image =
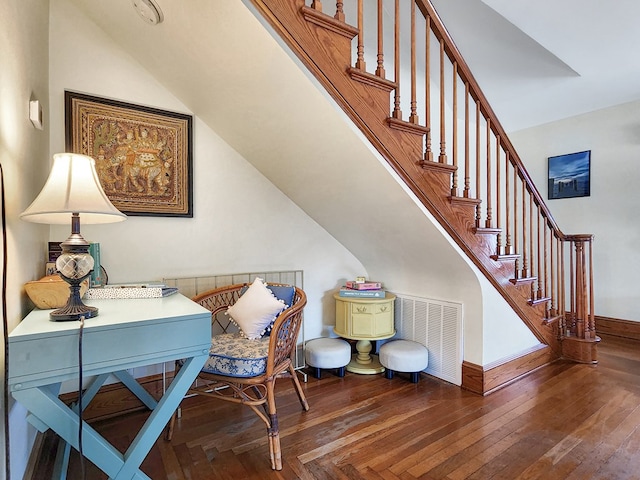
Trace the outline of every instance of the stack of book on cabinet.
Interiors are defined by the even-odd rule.
[[[347,281],[345,285],[339,290],[339,296],[344,297],[367,298],[385,298],[386,295],[381,282],[369,281],[362,277],[358,277],[355,281]]]

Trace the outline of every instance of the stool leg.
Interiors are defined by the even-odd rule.
[[[345,367],[343,366],[338,368],[336,373],[338,377],[344,377],[345,373]]]
[[[316,367],[313,367],[313,374],[315,378],[320,379],[321,377],[321,369]]]
[[[410,381],[413,383],[418,383],[419,381],[419,372],[411,372],[410,375]]]
[[[394,374],[393,370],[389,369],[386,369],[385,372],[385,377],[388,379],[392,379],[394,375]]]

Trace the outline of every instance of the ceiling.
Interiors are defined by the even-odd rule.
[[[636,52],[640,45],[640,29],[637,24],[640,17],[640,3],[636,0],[618,0],[611,2],[596,0],[431,0],[492,106],[506,131],[514,131],[603,108],[640,99],[640,56]]]
[[[603,108],[640,99],[640,58],[635,49],[640,47],[640,29],[636,26],[640,15],[640,2],[636,0],[619,0],[604,3],[600,0],[537,0],[533,3],[519,0],[431,0],[436,8],[506,131],[514,131]],[[178,75],[175,71],[151,69],[161,82],[170,84],[181,78],[194,83],[188,94],[195,105],[211,91],[208,77],[215,78],[219,67],[247,69],[243,62],[219,61],[194,66],[204,58],[227,59],[239,54],[238,49],[250,48],[255,36],[248,30],[238,31],[233,9],[224,6],[229,0],[192,0],[175,5],[173,0],[156,0],[164,14],[164,22],[157,26],[145,25],[135,12],[130,0],[104,2],[73,0],[97,23],[120,43],[135,38],[126,48],[140,58],[145,67],[150,68],[148,56],[162,57],[164,65],[193,65]],[[152,39],[152,48],[140,37],[139,32],[148,32],[147,38]],[[202,74],[198,80],[189,75],[195,68]]]

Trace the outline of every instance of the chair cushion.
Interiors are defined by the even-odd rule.
[[[202,369],[203,372],[234,377],[253,377],[263,374],[266,370],[269,342],[269,337],[253,340],[246,339],[239,333],[223,334],[213,336],[208,359]]]
[[[260,278],[256,277],[254,281],[235,303],[227,309],[227,313],[239,328],[242,334],[249,339],[257,339],[261,337],[269,326],[275,319],[278,314],[286,308],[285,302],[275,297],[273,293],[267,288]]]
[[[265,283],[266,288],[271,291],[274,296],[285,303],[285,309],[291,307],[293,303],[295,296],[295,287],[287,285],[270,285]],[[273,325],[279,314],[270,323],[265,330],[265,332],[263,335],[269,336],[271,332]],[[241,290],[240,295],[244,294],[249,287],[243,287]]]

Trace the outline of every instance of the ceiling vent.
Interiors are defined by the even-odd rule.
[[[152,25],[156,25],[162,22],[164,19],[163,13],[157,3],[153,0],[132,0],[133,5],[137,12],[144,21]]]

